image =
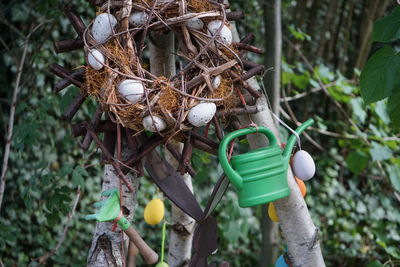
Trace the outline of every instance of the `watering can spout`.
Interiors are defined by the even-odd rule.
[[[283,157],[284,157],[286,162],[289,163],[290,157],[292,153],[292,151],[296,142],[296,135],[292,134],[288,140],[285,149],[283,153]],[[303,131],[314,123],[314,120],[312,119],[308,119],[308,120],[298,127],[295,131],[299,136]]]

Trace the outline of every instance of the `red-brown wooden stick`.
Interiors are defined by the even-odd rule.
[[[83,48],[84,46],[84,42],[81,38],[77,38],[75,39],[71,39],[59,41],[54,42],[54,46],[56,53],[63,53],[72,51]]]
[[[106,156],[107,158],[108,156],[108,160],[113,166],[117,172],[118,176],[124,183],[130,192],[133,192],[134,190],[133,186],[132,185],[128,180],[121,170],[117,165],[112,156],[105,146],[105,145],[93,131],[89,129],[89,127],[88,126],[87,130],[91,136],[92,136],[93,140]]]
[[[72,81],[76,81],[82,83],[85,71],[84,68],[79,68],[81,69],[76,70],[69,75],[65,78],[57,82],[54,86],[54,91],[57,92],[58,92],[69,86],[71,83],[72,85]]]
[[[240,43],[251,43],[252,41],[255,37],[256,36],[252,33],[250,33],[248,34],[240,40]]]
[[[221,141],[223,137],[223,133],[221,125],[217,116],[214,116],[213,119],[213,123],[215,128],[215,132],[218,139]]]
[[[82,87],[82,83],[79,81],[71,77],[72,72],[66,69],[58,64],[54,63],[56,64],[52,64],[49,66],[50,72],[64,79],[68,79],[71,83],[80,88]]]
[[[108,121],[102,120],[104,121],[100,121],[97,127],[92,130],[97,133],[102,132],[115,132],[116,130],[116,126],[114,122]],[[76,137],[82,136],[86,134],[86,129],[87,123],[77,123],[71,125],[71,128],[73,136]]]
[[[71,5],[67,5],[64,11],[70,22],[73,27],[78,34],[78,35],[82,37],[86,28],[86,26],[83,21],[76,13],[76,12]]]
[[[91,121],[91,128],[93,129],[97,128],[103,113],[103,111],[100,105],[97,108],[95,113]],[[88,133],[87,132],[82,143],[81,148],[85,150],[87,150],[89,147],[92,141],[92,136]]]
[[[81,106],[84,102],[86,98],[87,97],[83,95],[79,92],[77,96],[73,99],[72,103],[68,106],[64,112],[63,111],[62,118],[64,120],[71,120],[75,115]]]
[[[166,147],[173,157],[179,162],[183,162],[183,159],[181,155],[171,144],[167,143],[166,146]],[[183,174],[187,171],[192,177],[195,177],[197,174],[195,170],[193,169],[191,165],[187,165],[189,166],[184,166],[184,169],[182,170],[180,170],[178,166],[178,171],[182,174]]]
[[[264,65],[260,65],[251,69],[245,73],[239,78],[244,81],[245,81],[256,75],[260,74],[265,71],[265,67]]]
[[[245,16],[244,17],[244,12],[242,11],[236,11],[232,12],[226,12],[226,19],[229,21],[234,21],[243,19]]]
[[[251,52],[257,53],[258,54],[262,54],[264,53],[263,50],[252,45],[244,43],[239,42],[235,42],[231,44],[240,50],[245,50]]]
[[[245,70],[247,71],[253,68],[260,66],[261,65],[254,62],[244,59],[242,59],[242,62]]]
[[[195,138],[194,137],[191,141],[193,146],[194,147],[201,150],[214,155],[217,155],[218,153],[216,149],[214,149],[207,144]]]
[[[192,140],[195,139],[196,139],[206,144],[210,147],[214,149],[218,148],[219,144],[208,138],[194,131],[191,131],[191,137],[193,137]]]

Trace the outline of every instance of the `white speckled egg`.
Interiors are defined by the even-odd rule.
[[[88,54],[87,59],[89,66],[96,70],[99,70],[103,68],[103,64],[105,63],[105,58],[103,54],[98,50],[96,49],[91,49]]]
[[[129,20],[129,22],[132,26],[137,27],[144,25],[145,25],[146,21],[147,23],[148,18],[148,14],[145,12],[134,12],[130,15]]]
[[[191,29],[199,30],[203,28],[204,27],[204,23],[201,19],[197,18],[192,18],[190,19],[186,22],[186,26]]]
[[[228,26],[224,25],[221,29],[220,34],[219,32],[219,37],[223,44],[228,45],[232,43],[232,33]],[[215,20],[208,23],[207,27],[211,35],[215,35],[220,27],[222,23],[223,22],[219,20]]]
[[[144,92],[144,88],[142,82],[137,80],[129,79],[122,81],[117,87],[118,90],[122,96],[123,96],[129,101],[133,104],[134,104],[140,101],[143,96]]]
[[[222,21],[220,20],[214,20],[210,22],[209,22],[207,26],[208,29],[211,34],[214,35],[217,31],[221,25],[222,23]]]
[[[145,130],[153,132],[157,132],[157,130],[161,132],[162,131],[167,127],[166,122],[161,118],[157,116],[154,116],[154,114],[152,118],[149,114],[148,116],[144,117],[143,121],[143,125]],[[153,122],[154,119],[154,124]]]
[[[212,81],[212,86],[215,90],[216,89],[221,85],[221,81],[222,79],[221,75],[217,75],[219,76],[214,77]]]
[[[98,15],[95,19],[93,23],[92,29],[92,33],[93,37],[98,43],[102,43],[108,39],[113,33],[113,28],[117,25],[117,21],[115,17],[112,15],[107,13],[103,13]]]
[[[304,181],[310,180],[314,175],[316,169],[315,164],[310,154],[307,152],[303,150],[299,150],[299,151],[295,153],[294,158],[293,156],[292,166],[295,176]]]
[[[216,105],[213,103],[208,102],[204,102],[197,105],[191,108],[188,114],[188,121],[193,125],[197,127],[200,127],[205,125],[212,120],[212,119],[216,112]]]

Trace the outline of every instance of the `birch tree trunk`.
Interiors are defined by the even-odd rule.
[[[114,233],[112,230],[113,222],[97,222],[95,232],[92,242],[87,261],[87,266],[123,266],[126,251],[125,244],[127,237],[118,226]],[[134,192],[131,194],[124,184],[122,188],[123,195],[122,195],[124,211],[126,209],[129,213],[129,215],[125,217],[130,221],[132,220],[135,208],[135,202],[139,181],[137,177],[131,174],[127,174],[127,178],[132,184],[134,188]],[[115,188],[119,188],[120,180],[114,168],[110,165],[105,165],[104,170],[102,188],[102,192]]]
[[[172,225],[169,242],[168,263],[170,267],[183,266],[187,266],[190,260],[193,234],[195,222],[192,218],[183,212],[172,203]],[[158,76],[162,75],[168,77],[176,73],[174,50],[174,36],[172,32],[166,34],[152,34],[151,42],[149,46],[150,54],[150,67],[152,73]],[[167,150],[165,152],[166,160],[174,167],[178,168],[178,163]],[[190,190],[193,191],[191,176],[185,173],[182,178]],[[184,145],[180,143],[173,144],[177,150],[181,151]]]
[[[291,191],[290,196],[274,202],[280,221],[280,225],[285,242],[287,246],[290,259],[294,266],[314,267],[321,267],[325,266],[324,260],[322,255],[318,237],[318,230],[313,223],[306,204],[295,181],[290,167],[288,173],[288,185]],[[267,98],[263,96],[257,100],[256,104],[267,108],[259,113],[248,116],[239,116],[242,125],[248,125],[253,122],[261,126],[267,127],[273,132],[275,136],[279,137],[278,129],[272,118],[267,102]],[[249,135],[248,140],[251,148],[255,149],[267,145],[266,138],[258,134]],[[234,41],[238,42],[239,38],[237,32],[236,27],[233,23],[232,29]],[[249,84],[255,88],[261,89],[255,78],[248,80]],[[252,121],[248,120],[250,116]]]

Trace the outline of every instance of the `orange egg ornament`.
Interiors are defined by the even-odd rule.
[[[304,198],[307,192],[306,186],[304,182],[300,179],[295,176],[296,181],[301,193]]]
[[[279,222],[279,218],[276,211],[275,207],[272,202],[270,204],[269,202],[268,210],[268,214],[270,218],[273,222]]]

